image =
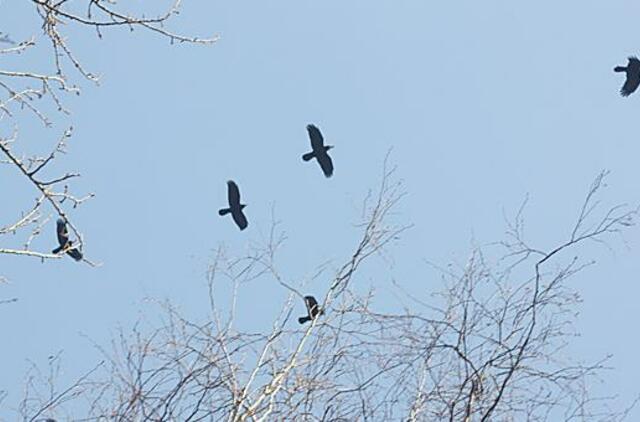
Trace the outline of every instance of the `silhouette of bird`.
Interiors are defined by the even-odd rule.
[[[316,158],[324,174],[327,178],[332,176],[334,167],[328,152],[334,146],[330,145],[324,145],[324,139],[319,129],[314,124],[310,124],[306,127],[311,141],[312,151],[303,155],[302,159],[307,162],[313,158]]]
[[[240,203],[240,196],[239,189],[237,185],[233,180],[227,181],[228,189],[228,196],[229,208],[223,208],[218,211],[219,215],[222,216],[231,213],[233,219],[236,224],[241,230],[243,230],[248,226],[248,222],[242,210],[247,206]]]
[[[303,324],[315,318],[318,314],[323,315],[324,311],[320,309],[316,300],[313,296],[305,296],[304,298],[305,304],[307,308],[308,316],[298,318],[298,323]]]
[[[61,217],[57,221],[57,229],[56,229],[59,246],[52,251],[53,254],[57,254],[63,250],[76,261],[82,260],[83,256],[80,250],[79,251],[76,247],[72,247],[73,241],[69,240],[69,235],[66,223]]]
[[[624,84],[620,90],[620,94],[624,97],[627,97],[631,94],[636,91],[636,90],[640,84],[640,60],[636,57],[633,56],[628,58],[628,65],[625,67],[621,66],[617,66],[614,68],[614,72],[626,72],[626,79]]]

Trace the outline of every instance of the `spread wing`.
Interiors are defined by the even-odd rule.
[[[313,316],[315,312],[317,314],[318,304],[316,300],[313,296],[305,296],[304,298],[305,302],[309,315]]]
[[[318,161],[323,172],[326,177],[331,177],[333,173],[334,169],[332,161],[329,155],[325,152],[317,155],[317,161]]]
[[[239,189],[237,185],[234,181],[230,180],[227,182],[228,188],[228,198],[229,204],[232,208],[235,206],[239,206],[240,202],[240,196]]]
[[[242,210],[238,210],[237,212],[233,212],[232,216],[234,221],[238,226],[240,230],[244,230],[248,225],[248,223],[247,219]]]
[[[69,236],[66,224],[64,220],[60,218],[60,219],[57,220],[57,236],[60,246],[64,246],[68,243],[69,239]]]
[[[620,91],[620,94],[625,97],[627,97],[636,91],[636,90],[640,84],[640,74],[636,73],[636,74],[627,73],[627,77],[625,82],[623,86]]]
[[[640,84],[640,60],[635,57],[631,57],[628,59],[628,63],[626,75],[626,80],[623,86],[620,91],[620,94],[625,97],[626,97],[635,92]]]
[[[74,248],[67,251],[67,254],[73,258],[74,260],[79,261],[83,259],[83,256],[81,252],[76,248]]]
[[[319,129],[313,124],[307,125],[307,129],[310,139],[313,151],[318,151],[323,149],[324,140],[322,135]]]

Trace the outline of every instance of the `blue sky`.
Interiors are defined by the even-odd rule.
[[[291,281],[306,278],[325,260],[339,266],[357,240],[359,208],[368,189],[376,187],[388,149],[408,192],[396,219],[414,225],[393,248],[393,266],[364,267],[361,282],[376,285],[384,293],[394,278],[413,293],[426,295],[438,288],[439,278],[424,262],[463,262],[473,242],[483,244],[504,238],[503,210],[513,215],[527,194],[531,197],[525,214],[530,241],[544,249],[566,239],[590,183],[601,169],[611,169],[604,204],[640,203],[637,128],[640,94],[624,99],[617,94],[623,78],[611,70],[640,49],[637,21],[640,5],[631,1],[508,2],[330,1],[230,2],[188,2],[173,27],[184,33],[222,36],[214,46],[173,45],[148,33],[115,30],[99,41],[92,30],[69,28],[70,41],[88,68],[103,75],[100,88],[85,84],[82,96],[68,100],[75,134],[58,169],[75,168],[84,176],[73,184],[78,192],[95,192],[97,197],[73,213],[86,238],[86,254],[105,264],[96,270],[67,260],[49,262],[0,256],[1,273],[12,281],[0,290],[0,298],[18,297],[19,302],[0,307],[0,328],[12,347],[3,347],[0,389],[16,390],[30,361],[45,364],[47,356],[63,350],[69,378],[90,368],[98,356],[86,337],[106,344],[118,325],[129,326],[144,313],[143,298],[170,298],[196,317],[203,317],[205,273],[215,248],[224,243],[231,253],[240,253],[269,230],[272,207],[288,238],[280,264]],[[577,324],[582,334],[568,349],[588,361],[613,353],[604,393],[620,393],[624,404],[640,392],[635,379],[638,372],[636,326],[640,236],[636,227],[625,233],[626,244],[613,240],[613,251],[591,246],[583,250],[599,264],[572,281],[584,299]],[[316,123],[334,148],[335,177],[326,181],[316,164],[303,163],[299,156],[309,149],[305,124]],[[0,29],[16,38],[40,33],[29,6],[6,0],[0,3]],[[247,207],[250,229],[240,233],[230,220],[218,218],[216,210],[226,204],[226,179],[237,180]],[[2,202],[36,195],[9,167],[0,168]],[[276,311],[283,292],[260,284],[245,297],[247,305],[265,297],[264,311]],[[35,138],[56,139],[66,126],[65,121],[45,131],[32,122],[21,125],[21,136],[33,144]],[[25,54],[23,66],[46,66],[46,59]],[[54,241],[53,229],[37,245],[46,251]],[[317,280],[308,287],[316,295],[325,292]]]

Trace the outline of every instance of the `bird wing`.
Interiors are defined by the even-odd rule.
[[[240,202],[240,196],[239,189],[237,185],[234,181],[230,180],[227,182],[228,188],[228,198],[229,204],[232,208],[235,206],[239,206]]]
[[[624,84],[620,91],[621,95],[626,97],[635,92],[640,84],[640,61],[636,56],[632,56],[628,58],[628,65],[626,71],[627,76]]]
[[[240,230],[244,230],[248,225],[248,223],[247,219],[242,210],[238,210],[240,211],[234,212],[232,214],[233,219],[236,224],[237,224],[240,229]]]
[[[73,249],[68,250],[67,253],[70,257],[71,256],[74,260],[79,261],[83,259],[83,256],[79,249],[75,248],[71,248]]]
[[[67,227],[65,221],[62,219],[58,219],[57,222],[57,236],[60,246],[64,246],[68,243],[69,239],[69,236]]]
[[[332,161],[329,155],[325,152],[321,154],[318,154],[317,159],[323,172],[326,177],[331,177],[333,173],[334,169]]]
[[[319,129],[313,124],[307,125],[307,129],[310,139],[313,151],[317,151],[322,150],[323,145],[324,141],[323,137]]]
[[[314,309],[317,311],[318,304],[316,300],[313,296],[305,296],[304,298],[305,302],[309,315],[313,315]]]
[[[625,97],[629,96],[631,94],[636,91],[636,90],[640,84],[640,68],[635,71],[631,72],[631,67],[629,67],[627,71],[627,76],[625,82],[620,91],[620,94]]]

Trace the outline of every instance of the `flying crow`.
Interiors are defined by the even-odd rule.
[[[247,220],[242,210],[247,205],[243,204],[240,204],[240,196],[239,189],[237,185],[234,181],[229,180],[227,183],[228,187],[228,196],[229,208],[223,208],[218,211],[219,215],[222,216],[231,213],[232,217],[234,221],[240,229],[240,230],[244,230],[248,225]]]
[[[310,139],[312,148],[312,152],[307,153],[302,156],[303,161],[308,161],[315,157],[316,158],[323,172],[326,177],[331,177],[333,173],[333,163],[327,151],[334,147],[330,145],[325,146],[323,137],[319,129],[314,124],[310,124],[306,126]]]
[[[631,94],[637,89],[640,84],[640,60],[636,57],[628,57],[628,64],[626,67],[620,66],[616,66],[614,69],[615,72],[626,72],[626,79],[624,84],[620,90],[620,94],[624,97],[627,97]]]
[[[73,246],[73,241],[69,240],[69,235],[66,223],[61,217],[57,221],[57,237],[59,245],[56,249],[52,250],[52,254],[57,254],[63,251],[65,252],[75,260],[78,261],[82,260],[83,256],[80,250]]]
[[[323,315],[324,311],[320,309],[316,300],[313,296],[305,296],[304,298],[305,304],[307,308],[308,316],[298,318],[298,323],[302,324],[315,318],[318,314]]]

